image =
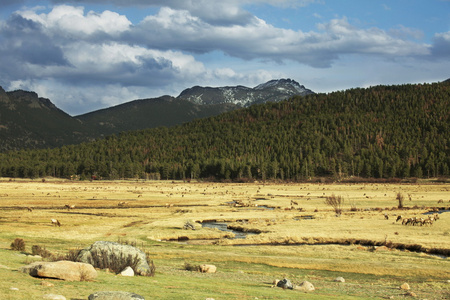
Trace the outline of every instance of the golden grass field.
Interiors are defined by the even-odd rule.
[[[101,271],[97,282],[68,283],[57,282],[52,293],[60,291],[73,299],[86,299],[89,294],[98,290],[126,290],[157,299],[258,299],[297,299],[302,292],[271,288],[272,280],[286,278],[298,283],[307,279],[317,287],[307,298],[322,299],[338,297],[351,299],[374,298],[384,299],[410,297],[397,287],[404,282],[409,283],[417,297],[423,299],[448,299],[450,295],[450,264],[447,258],[424,253],[369,246],[370,242],[380,245],[419,245],[426,250],[450,251],[450,212],[439,213],[440,218],[431,226],[405,226],[396,221],[397,216],[427,218],[422,214],[434,208],[450,208],[450,184],[426,182],[411,184],[381,184],[235,183],[219,183],[152,181],[73,181],[53,179],[39,180],[11,180],[3,177],[0,181],[0,274],[4,278],[0,284],[0,292],[7,290],[7,298],[18,299],[24,295],[36,296],[44,293],[38,279],[16,272],[17,268],[31,261],[31,257],[9,250],[11,242],[16,238],[24,239],[29,253],[32,245],[39,245],[54,253],[66,253],[69,249],[86,247],[99,240],[132,242],[149,253],[156,266],[156,276],[121,280],[115,275]],[[232,239],[233,233],[202,227],[201,222],[209,220],[224,222],[242,230],[261,232],[242,239]],[[219,268],[216,274],[197,274],[183,270],[184,262],[214,264]],[[333,209],[325,204],[325,197],[333,195],[344,197],[343,214],[337,217]],[[405,195],[404,210],[398,210],[397,192]],[[24,294],[15,294],[8,289],[16,284],[23,286]],[[332,281],[337,276],[346,277],[346,284],[337,284]],[[196,230],[182,229],[187,222],[195,224]],[[60,220],[61,228],[51,225],[51,218]],[[366,241],[360,246],[356,241]],[[73,205],[71,210],[64,205]]]

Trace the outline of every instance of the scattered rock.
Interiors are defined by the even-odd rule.
[[[408,296],[415,297],[417,297],[417,294],[411,291],[409,291],[405,294]]]
[[[401,285],[400,288],[400,289],[405,290],[409,290],[410,288],[409,284],[407,283],[405,283]]]
[[[298,290],[307,292],[314,291],[315,289],[312,283],[311,283],[307,281],[304,281],[297,286],[295,286],[295,289]]]
[[[290,280],[289,280],[285,278],[284,279],[277,282],[276,286],[279,287],[283,288],[284,289],[293,289],[293,285]]]
[[[70,281],[89,281],[95,279],[97,276],[97,272],[92,265],[84,263],[68,261],[57,261],[55,262],[35,262],[21,268],[20,271],[28,274],[34,277],[49,278],[53,278],[65,280]]]
[[[127,267],[122,271],[121,271],[120,275],[125,276],[133,277],[134,276],[134,272],[132,268],[129,266]]]
[[[66,300],[66,298],[64,296],[55,294],[45,294],[44,296],[43,294],[43,299],[56,300]]]
[[[100,291],[89,295],[88,300],[144,300],[146,299],[142,296],[134,293],[119,291]]]
[[[19,289],[15,287],[10,287],[10,290],[15,291],[19,291]]]
[[[200,271],[203,273],[215,273],[217,268],[213,265],[204,264],[200,266]]]
[[[90,264],[98,268],[103,268],[106,266],[100,266],[96,260],[92,257],[102,257],[102,263],[108,266],[115,264],[117,264],[117,260],[126,259],[131,255],[132,258],[136,257],[138,262],[136,266],[135,273],[143,276],[147,276],[152,274],[151,268],[147,262],[146,254],[141,250],[137,248],[130,245],[123,245],[118,243],[112,242],[102,241],[98,241],[93,244],[85,249],[81,250],[77,258],[77,262],[78,261]]]
[[[41,286],[53,287],[55,285],[53,283],[46,281],[42,281],[41,284]]]
[[[333,280],[336,282],[345,282],[345,279],[342,277],[338,277]]]
[[[378,246],[380,247],[376,247],[375,251],[379,252],[382,251],[389,251],[389,248],[385,246]]]

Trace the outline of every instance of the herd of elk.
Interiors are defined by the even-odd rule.
[[[403,218],[403,216],[399,215],[396,220],[396,222],[400,221],[401,219],[401,223],[402,225],[421,226],[426,225],[431,226],[435,221],[439,219],[439,215],[436,213],[432,215],[430,215],[429,214],[427,218],[419,217],[415,217]]]

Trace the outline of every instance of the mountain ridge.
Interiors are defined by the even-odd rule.
[[[247,107],[254,104],[268,102],[266,101],[277,102],[298,95],[304,96],[315,93],[292,79],[276,79],[260,84],[253,88],[240,85],[235,86],[215,87],[208,87],[196,86],[183,90],[177,98],[182,98],[198,104],[207,104],[230,103],[243,107]]]
[[[136,130],[163,126],[170,127],[192,121],[196,119],[208,117],[255,104],[270,101],[280,101],[298,94],[298,83],[290,79],[279,79],[258,85],[259,89],[240,86],[229,86],[212,88],[205,88],[198,86],[184,90],[178,97],[174,97],[166,95],[154,98],[132,100],[118,105],[90,112],[76,116],[71,116],[59,108],[48,99],[40,97],[36,92],[20,90],[7,92],[0,86],[0,152],[11,150],[56,147],[65,145],[91,141],[95,139],[125,131]],[[205,89],[210,89],[209,98],[204,94]],[[203,100],[194,102],[191,97]],[[217,91],[221,92],[221,97],[217,97]],[[182,96],[188,94],[191,98]]]

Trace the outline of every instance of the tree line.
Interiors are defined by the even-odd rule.
[[[450,175],[450,124],[449,120],[450,94],[450,83],[413,84],[352,89],[330,93],[294,97],[285,101],[261,104],[170,128],[163,127],[123,133],[92,142],[50,149],[13,151],[0,154],[0,177],[39,177],[43,176],[116,179],[122,178],[171,179],[206,179],[223,180],[256,179],[305,180],[317,177],[331,177],[338,180],[352,176],[371,178],[445,177]]]

